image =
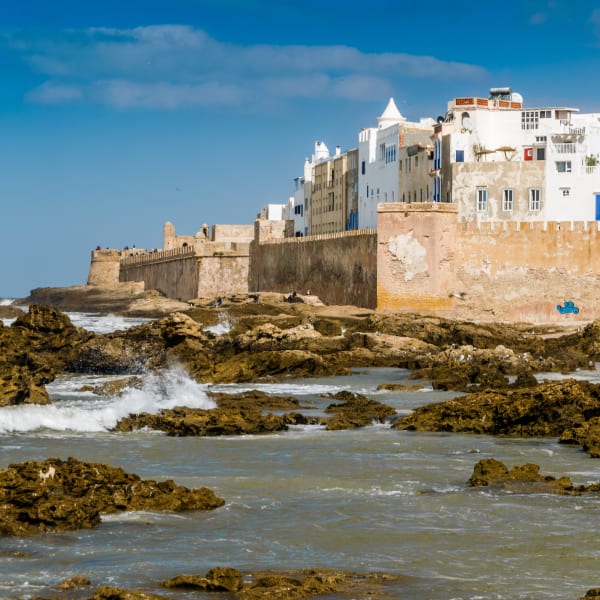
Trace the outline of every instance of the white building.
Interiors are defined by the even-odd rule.
[[[514,93],[508,88],[493,88],[488,98],[467,97],[450,100],[445,119],[435,127],[434,148],[433,201],[453,201],[459,205],[459,217],[463,220],[503,220],[586,221],[600,219],[600,167],[596,166],[600,155],[600,122],[597,114],[579,114],[577,109],[565,107],[524,108],[521,94]]]
[[[258,217],[265,220],[283,220],[284,210],[287,205],[281,204],[267,204],[261,208]]]
[[[358,156],[359,165],[358,216],[359,229],[377,227],[377,205],[381,202],[397,202],[401,200],[399,196],[399,173],[398,152],[399,148],[416,143],[429,143],[434,122],[431,118],[421,119],[419,123],[409,121],[401,114],[392,97],[378,121],[377,128],[365,128],[359,133]]]
[[[308,226],[305,217],[305,181],[304,177],[298,177],[294,179],[294,195],[289,197],[288,202],[283,212],[283,220],[290,220],[294,222],[294,237],[302,237],[308,234]]]

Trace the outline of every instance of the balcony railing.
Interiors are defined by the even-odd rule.
[[[553,148],[555,153],[560,154],[572,154],[576,153],[576,144],[567,142],[565,143],[559,143],[553,144]]]
[[[585,174],[588,175],[596,175],[600,174],[600,166],[596,165],[590,166],[592,165],[589,165],[585,166]]]

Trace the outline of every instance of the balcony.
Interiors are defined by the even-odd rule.
[[[577,144],[569,142],[564,143],[557,143],[553,144],[553,149],[556,154],[576,154]]]

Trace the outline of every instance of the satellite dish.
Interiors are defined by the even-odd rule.
[[[439,124],[444,122],[445,121],[445,117],[443,116],[438,116],[437,119],[437,123]]]
[[[470,133],[473,129],[473,125],[468,112],[464,112],[463,114],[462,112],[462,128]]]

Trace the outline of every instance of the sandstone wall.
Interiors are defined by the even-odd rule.
[[[254,236],[254,225],[240,224],[215,224],[213,230],[213,241],[218,242],[229,242],[250,243]]]
[[[138,281],[144,281],[146,290],[157,290],[171,298],[187,301],[196,297],[198,288],[198,260],[195,255],[192,248],[178,248],[171,250],[161,251],[140,256],[132,256],[121,261],[119,278],[121,282]]]
[[[119,283],[119,273],[121,253],[117,250],[93,250],[91,254],[91,260],[87,283],[89,285],[95,285],[105,287],[110,287]]]
[[[236,294],[248,294],[249,259],[247,253],[242,256],[205,256],[198,259],[198,281],[196,297],[211,298]]]
[[[567,323],[600,318],[600,262],[595,257],[600,256],[600,233],[597,222],[585,223],[458,223],[451,206],[438,205],[415,207],[387,204],[379,207],[379,222],[377,305],[381,310],[406,310],[464,319]],[[578,314],[560,312],[557,307],[571,300],[579,310]]]
[[[374,230],[345,232],[298,238],[276,239],[254,243],[251,248],[250,291],[271,291],[286,294],[293,290],[303,294],[309,290],[327,304],[352,305],[374,308],[376,304],[377,256],[377,236]]]

